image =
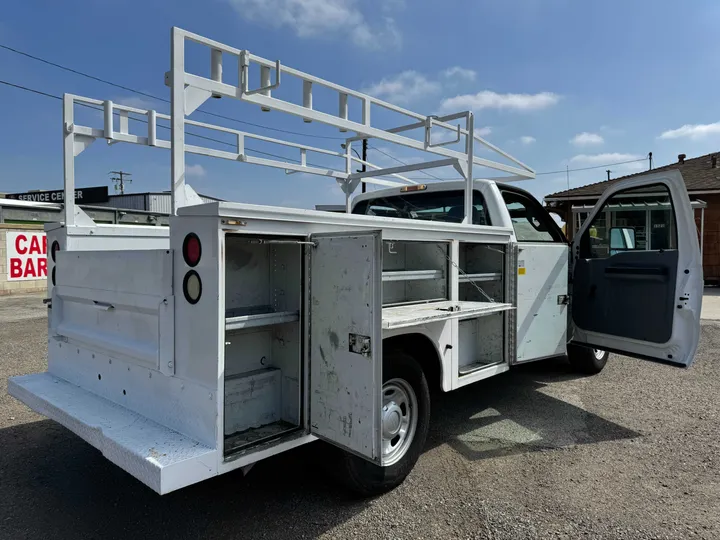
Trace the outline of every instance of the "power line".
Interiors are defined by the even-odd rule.
[[[541,172],[535,174],[537,176],[582,171],[646,161],[647,157],[625,161],[580,168]],[[30,92],[39,95],[63,101],[61,97],[35,89],[2,80],[0,80],[0,84]],[[234,148],[236,144],[225,141],[186,131],[186,135],[226,145]],[[260,154],[297,163],[301,161],[290,158],[246,147],[246,150]],[[404,165],[408,165],[408,163],[401,160],[377,147],[368,145],[369,148],[375,150],[388,157]],[[455,180],[461,180],[461,178],[451,178],[443,179],[425,171],[420,170],[420,172],[432,178],[440,181]],[[85,103],[79,103],[79,105],[99,111],[104,109]],[[129,119],[147,124],[146,120],[130,116]],[[158,127],[165,129],[170,130],[170,127],[157,123]],[[308,163],[309,165],[317,167],[326,167],[323,165]],[[417,178],[410,178],[413,180],[420,180]]]
[[[0,80],[0,84],[2,84],[19,89],[34,93],[40,95],[56,99],[62,100],[62,98],[51,94],[34,89],[23,86],[5,81]]]
[[[557,170],[558,171],[549,171],[536,173],[536,176],[564,173],[589,170],[620,165],[638,162],[646,160],[648,158],[640,158],[631,160],[606,164],[581,168]],[[373,149],[398,162],[404,165],[407,165],[407,163],[378,148],[370,145],[369,148]],[[443,179],[426,172],[427,171],[418,171],[437,180],[461,180],[461,177]],[[413,180],[422,180],[418,178],[410,178]]]
[[[647,160],[647,158],[641,158],[637,159],[594,166],[587,167],[581,168],[570,169],[568,168],[560,170],[543,172],[535,173],[536,176],[556,174],[590,170],[632,163],[634,163]],[[459,177],[451,178],[440,179],[445,181],[450,180],[463,180],[463,178]],[[416,178],[409,178],[415,180],[420,180],[422,179]]]
[[[648,159],[645,157],[643,158],[635,159],[626,161],[604,164],[600,165],[581,168],[559,170],[555,171],[551,171],[536,173],[536,176],[544,175],[557,174],[569,172],[583,171],[626,164],[633,163],[641,161],[645,161]]]
[[[368,145],[368,148],[375,150],[388,157],[404,165],[408,165],[408,163],[403,161],[392,155],[376,147]],[[431,178],[441,181],[442,179],[424,170],[420,170],[420,172]]]
[[[125,183],[132,183],[132,179],[130,179],[131,173],[120,170],[121,171],[110,171],[109,175],[110,174],[117,175],[110,178],[115,184],[115,190],[120,192],[120,196],[125,194]]]
[[[0,84],[12,87],[33,93],[39,95],[62,101],[62,97],[51,94],[24,86],[8,82],[0,79]],[[247,147],[244,150],[259,154],[300,164],[299,160]],[[187,131],[185,135],[214,142],[235,148],[236,145],[233,143]],[[85,103],[78,103],[78,105],[94,110],[102,112],[104,109]],[[147,120],[142,119],[129,116],[130,120],[147,124]],[[170,126],[166,126],[158,123],[157,126],[162,129],[171,130]],[[308,163],[308,165],[319,167],[326,167],[323,165]],[[120,115],[116,111],[115,115]]]
[[[71,73],[136,94],[170,104],[170,100],[148,93],[144,92],[74,69],[45,59],[14,48],[0,43],[0,48]],[[346,140],[342,137],[326,136],[312,134],[308,134],[277,128],[262,125],[203,110],[198,107],[197,112],[234,122],[272,131],[295,135],[298,136],[334,140]]]

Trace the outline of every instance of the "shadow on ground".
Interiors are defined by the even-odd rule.
[[[258,464],[246,478],[237,471],[161,497],[103,458],[100,453],[54,422],[43,420],[0,430],[0,483],[8,500],[0,501],[0,538],[193,538],[209,536],[216,538],[314,538],[362,512],[370,502],[353,499],[323,472],[323,465],[334,454],[321,443],[313,443]],[[640,435],[542,392],[547,383],[569,379],[566,366],[561,360],[524,367],[436,398],[427,450],[446,443],[469,460],[480,460],[508,454],[635,437]]]

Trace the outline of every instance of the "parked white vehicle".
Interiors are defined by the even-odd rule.
[[[171,149],[173,210],[169,228],[94,224],[67,198],[65,223],[48,226],[51,309],[49,313],[48,372],[10,378],[8,391],[33,409],[61,423],[101,451],[110,460],[162,495],[320,438],[347,451],[342,463],[349,485],[364,493],[379,493],[400,484],[417,461],[427,438],[431,387],[450,391],[508,370],[516,364],[568,354],[572,363],[584,373],[598,373],[612,351],[688,367],[697,349],[703,280],[692,209],[679,173],[662,173],[617,183],[605,193],[570,247],[551,217],[530,194],[506,183],[534,177],[532,170],[475,134],[472,112],[429,118],[183,30],[173,29],[171,70],[167,76],[173,99],[171,116],[76,96],[65,96],[65,189],[74,190],[74,158],[97,138]],[[186,152],[336,178],[346,194],[347,214],[221,202],[200,205],[184,181]],[[242,101],[350,131],[343,153],[280,141],[185,118],[212,95]],[[671,202],[672,231],[664,248],[648,251],[612,245],[611,238],[635,238],[628,227],[603,221],[605,205],[633,190],[651,188],[648,195]],[[383,170],[366,162],[370,170],[355,173],[352,143],[367,137],[423,151],[435,160]],[[233,151],[185,144],[187,126],[198,126],[237,135]],[[300,163],[249,156],[244,148],[248,138],[299,149]],[[210,48],[211,78],[185,71],[184,50],[187,40]],[[406,171],[453,166],[465,180],[420,184],[402,175]],[[75,103],[104,107],[103,129],[77,125],[72,115]],[[302,106],[271,96],[283,76],[302,80]],[[411,118],[410,124],[392,129],[375,128],[369,112],[380,107]],[[338,94],[338,115],[313,110],[313,84]],[[343,170],[308,165],[307,152],[343,159]],[[239,86],[223,83],[222,56],[237,60]],[[433,142],[437,132],[453,133],[464,150]],[[492,168],[508,175],[499,179],[475,179],[473,168]],[[474,147],[481,144],[511,163],[507,164],[476,156]],[[351,198],[360,182],[380,184],[388,188]],[[158,119],[172,122],[171,141],[157,136]],[[348,113],[348,101],[360,101],[363,119],[355,122]],[[144,117],[146,133],[131,134],[132,114]],[[251,67],[260,65],[260,88],[249,88]]]

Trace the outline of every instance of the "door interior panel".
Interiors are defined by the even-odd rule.
[[[679,255],[677,250],[623,252],[604,259],[579,259],[575,261],[573,285],[573,319],[576,325],[583,330],[656,343],[668,342],[672,333],[677,265]]]

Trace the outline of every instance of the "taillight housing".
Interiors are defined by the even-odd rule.
[[[201,243],[199,237],[194,233],[190,233],[186,235],[183,243],[182,250],[183,258],[186,264],[191,267],[195,267],[201,259],[202,251]]]
[[[58,241],[56,240],[52,242],[51,249],[51,253],[50,251],[52,261],[55,262],[56,260],[56,252],[60,250],[60,246]]]
[[[202,294],[202,283],[199,274],[194,270],[189,270],[185,276],[183,282],[183,293],[187,302],[194,305],[198,302]]]

